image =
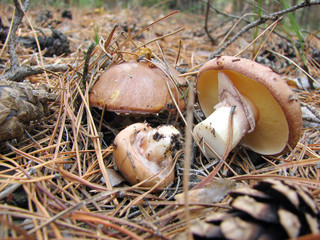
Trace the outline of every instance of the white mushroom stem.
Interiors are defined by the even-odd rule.
[[[179,131],[174,127],[170,125],[164,125],[152,130],[147,133],[141,131],[141,132],[137,133],[135,144],[140,154],[150,161],[157,162],[161,161],[171,155],[174,150],[181,148],[181,135]]]
[[[258,111],[250,99],[240,94],[226,74],[220,72],[218,73],[219,95],[220,102],[214,107],[215,111],[206,119],[202,122],[196,125],[193,131],[200,141],[200,143],[204,143],[206,153],[208,157],[216,157],[216,153],[220,158],[225,154],[229,153],[224,151],[231,151],[247,133],[253,131],[256,122],[258,118]],[[231,130],[232,130],[230,145],[227,147],[228,137]],[[229,122],[232,117],[232,125],[230,130]]]

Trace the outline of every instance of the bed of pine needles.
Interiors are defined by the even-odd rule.
[[[184,149],[177,154],[176,180],[170,187],[159,192],[151,192],[141,187],[129,186],[122,180],[117,186],[110,181],[118,178],[112,159],[112,140],[121,127],[113,126],[109,120],[125,117],[90,108],[88,100],[90,89],[106,66],[123,61],[129,61],[139,56],[139,48],[145,46],[151,49],[153,55],[183,70],[191,85],[195,79],[195,73],[217,46],[212,46],[203,29],[204,17],[193,14],[167,12],[168,16],[154,8],[149,9],[134,9],[110,10],[106,9],[80,10],[72,9],[73,20],[63,20],[56,25],[69,37],[72,54],[50,58],[43,57],[37,52],[18,46],[17,51],[22,66],[28,65],[64,64],[68,66],[68,70],[64,72],[49,72],[29,77],[29,81],[35,84],[42,83],[48,84],[56,97],[49,105],[50,111],[34,130],[27,132],[23,138],[10,142],[11,149],[0,154],[0,237],[13,239],[171,239],[183,233],[192,219],[202,218],[211,212],[228,208],[229,196],[217,203],[189,202],[187,216],[184,204],[174,200],[174,196],[183,191]],[[302,137],[296,147],[288,154],[275,157],[260,156],[240,147],[232,151],[216,178],[229,179],[238,184],[251,186],[256,182],[266,178],[291,181],[296,185],[304,186],[311,192],[318,206],[320,198],[320,132],[319,127],[320,93],[319,89],[300,88],[292,79],[298,77],[299,71],[294,65],[282,65],[276,70],[283,75],[294,90],[302,105],[314,113],[315,118],[305,117]],[[266,34],[261,38],[269,40],[265,43],[258,45],[251,44],[253,34],[249,33],[224,50],[226,55],[235,55],[248,46],[241,56],[252,58],[253,48],[270,49],[274,45],[276,51],[281,52],[276,46],[279,36]],[[191,185],[211,172],[219,162],[208,162],[193,145],[192,147],[193,159],[191,163],[190,177]],[[181,132],[185,133],[184,115],[173,116],[164,115],[148,116],[147,120],[154,124],[174,123]],[[304,49],[310,71],[315,79],[319,79],[320,71],[319,64],[311,58],[308,49]],[[33,35],[32,31],[22,23],[20,35]],[[27,14],[30,19],[35,19],[39,12],[31,9]],[[217,36],[227,30],[229,26],[223,26],[213,34]],[[59,13],[53,8],[54,19],[59,19]],[[278,64],[286,61],[280,56],[276,56]],[[8,56],[5,50],[0,58],[7,60]],[[294,60],[298,65],[302,60],[297,56]],[[312,39],[313,43],[320,45],[318,39]],[[97,45],[91,45],[96,37]],[[9,189],[9,194],[2,194]]]

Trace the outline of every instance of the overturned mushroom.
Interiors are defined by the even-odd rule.
[[[135,184],[148,179],[142,186],[151,187],[161,181],[162,182],[158,187],[165,187],[174,180],[174,172],[172,168],[174,163],[172,155],[174,151],[180,149],[182,146],[180,133],[177,129],[170,125],[164,125],[154,129],[146,123],[136,123],[127,127],[117,135],[114,141],[114,149],[113,153],[115,162],[119,170],[125,179],[132,184]]]
[[[211,60],[202,66],[198,73],[197,84],[198,100],[202,110],[207,117],[204,121],[195,126],[194,132],[197,137],[210,147],[206,147],[206,153],[211,157],[227,155],[239,142],[243,145],[258,153],[266,155],[273,155],[287,152],[289,148],[293,148],[299,140],[302,128],[302,119],[300,105],[295,99],[292,91],[279,75],[269,68],[247,59],[238,58],[227,56],[223,56]],[[228,142],[228,134],[231,141]]]
[[[174,98],[181,110],[185,109],[185,104],[177,87],[168,76],[173,75],[179,84],[185,84],[185,79],[178,77],[179,73],[173,68],[169,68],[169,72],[164,66],[159,63],[156,65],[161,67],[161,69],[147,62],[127,62],[114,65],[101,75],[101,77],[93,87],[90,96],[90,105],[94,107],[98,107],[105,110],[120,113],[131,113],[144,114],[157,113],[165,111],[176,112],[176,108],[174,104],[168,89],[167,82]]]

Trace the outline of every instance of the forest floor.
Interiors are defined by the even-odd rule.
[[[73,18],[61,17],[65,9],[42,9],[29,9],[17,33],[18,37],[33,37],[36,31],[40,35],[52,36],[50,26],[67,36],[70,48],[67,54],[46,56],[44,51],[41,56],[36,50],[19,43],[16,49],[21,67],[28,66],[61,66],[57,69],[26,77],[34,85],[47,84],[56,97],[49,105],[49,112],[34,129],[20,139],[8,141],[13,148],[0,152],[0,193],[13,186],[12,191],[0,197],[0,238],[17,239],[170,239],[184,239],[187,229],[196,222],[203,232],[210,232],[204,220],[215,212],[224,212],[229,209],[232,198],[228,193],[240,186],[252,187],[256,183],[266,179],[286,181],[309,192],[317,209],[320,205],[320,127],[320,96],[319,85],[310,86],[308,79],[296,65],[289,61],[285,57],[302,66],[297,47],[280,34],[273,33],[268,35],[269,31],[253,45],[254,35],[251,31],[245,33],[223,51],[223,55],[245,57],[271,67],[290,85],[303,110],[303,130],[298,144],[289,153],[278,156],[262,156],[240,146],[235,148],[214,178],[215,184],[190,199],[186,206],[180,194],[183,190],[184,154],[178,156],[174,183],[169,188],[154,192],[142,187],[131,187],[122,179],[113,162],[112,155],[114,137],[122,127],[118,122],[128,124],[134,122],[131,117],[102,112],[94,108],[89,108],[88,99],[89,90],[109,63],[108,54],[118,61],[136,61],[135,48],[145,45],[156,56],[174,66],[193,84],[196,79],[196,74],[200,66],[206,62],[212,53],[244,26],[239,24],[227,35],[236,20],[227,20],[220,16],[210,16],[208,23],[211,37],[216,38],[213,45],[204,29],[205,14],[177,12],[158,8],[106,9],[67,9]],[[200,181],[217,167],[219,161],[205,159],[194,145],[190,174],[190,187]],[[320,76],[320,40],[310,33],[304,51],[310,74],[318,81]],[[153,116],[139,116],[140,121],[147,121],[154,125],[173,123],[184,135],[185,125],[181,117],[161,114]],[[1,5],[0,12],[3,24],[9,27],[14,9],[12,5]],[[1,53],[1,67],[2,75],[10,66],[9,55],[5,48]],[[86,59],[90,59],[87,69],[87,79],[83,80]],[[87,53],[92,43],[96,43],[89,58]],[[268,22],[259,29],[260,33],[273,22]],[[202,116],[199,106],[195,105],[197,113]],[[297,223],[290,222],[288,229]],[[30,29],[30,22],[35,30]]]

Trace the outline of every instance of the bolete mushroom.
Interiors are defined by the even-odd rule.
[[[260,154],[267,155],[274,155],[284,153],[295,146],[300,138],[302,127],[302,118],[300,106],[292,91],[279,74],[267,67],[248,59],[226,56],[222,56],[211,60],[204,64],[200,69],[198,73],[196,87],[198,94],[198,101],[202,110],[207,118],[195,126],[194,133],[199,139],[204,141],[209,147],[204,148],[209,157],[222,156],[230,151],[239,143]],[[226,152],[226,148],[229,132],[232,139]],[[232,120],[232,130],[230,127],[230,120]],[[214,150],[216,154],[211,151],[210,148]]]
[[[169,79],[170,73],[175,76],[175,78],[179,84],[184,84],[185,80],[181,77],[178,77],[179,72],[173,68],[170,67],[169,72],[161,63],[156,63],[156,66],[148,62],[125,62],[125,63],[112,65],[108,70],[103,73],[95,85],[94,85],[90,94],[90,106],[97,107],[110,111],[121,113],[149,114],[162,112],[167,110],[171,112],[176,112],[176,109],[168,89],[166,81],[168,83],[176,102],[182,111],[185,107],[185,103],[181,96],[180,92],[171,79]]]
[[[174,163],[172,155],[174,151],[179,149],[182,147],[181,136],[180,132],[171,125],[164,125],[154,128],[145,123],[135,123],[122,130],[116,137],[114,141],[114,147],[113,154],[116,165],[123,176],[130,184],[135,184],[145,180],[148,180],[141,185],[147,187],[152,187],[159,182],[158,188],[162,188],[168,186],[174,179],[174,172],[172,169]]]

